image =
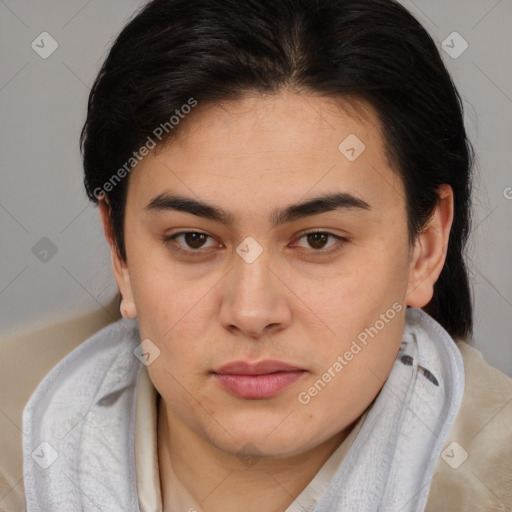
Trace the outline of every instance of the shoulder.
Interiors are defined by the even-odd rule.
[[[23,480],[22,423],[23,410],[37,387],[46,375],[65,357],[93,334],[119,319],[115,298],[106,308],[74,319],[32,331],[25,334],[3,338],[0,344],[1,353],[0,362],[0,412],[0,430],[2,434],[0,438],[0,510],[7,510],[15,512],[25,510],[25,500]]]
[[[464,361],[466,383],[461,407],[446,440],[443,451],[436,465],[429,495],[426,511],[431,512],[440,510],[489,511],[509,511],[512,507],[512,379],[487,363],[480,352],[463,340],[455,340]]]

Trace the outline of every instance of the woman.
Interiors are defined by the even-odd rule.
[[[251,1],[153,0],[132,19],[117,38],[92,88],[82,139],[86,189],[90,199],[98,204],[120,294],[122,319],[102,329],[62,360],[42,381],[23,413],[24,484],[28,510],[160,510],[249,511],[506,510],[510,505],[512,380],[488,366],[466,342],[472,330],[471,296],[463,254],[469,230],[472,151],[465,132],[460,98],[429,35],[403,7],[391,0],[317,0]]]

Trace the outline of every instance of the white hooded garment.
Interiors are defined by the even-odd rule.
[[[99,331],[61,360],[41,382],[26,405],[23,414],[23,466],[27,511],[140,511],[137,489],[135,459],[135,430],[137,387],[143,364],[134,354],[140,353],[140,338],[137,320],[121,319]],[[317,512],[354,511],[361,512],[382,511],[422,512],[425,507],[435,464],[461,404],[464,387],[464,368],[461,356],[453,340],[439,324],[419,309],[409,308],[402,345],[386,382],[360,424],[348,450],[312,510]],[[292,505],[298,510],[311,510],[300,505],[302,493]]]

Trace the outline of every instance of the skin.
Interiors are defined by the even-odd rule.
[[[126,262],[119,258],[112,238],[106,202],[99,204],[105,232],[111,246],[114,274],[125,303],[126,316],[138,318],[142,340],[148,338],[160,349],[160,355],[148,368],[150,378],[162,397],[158,422],[158,448],[163,505],[170,503],[169,460],[180,481],[204,511],[257,511],[264,502],[266,511],[283,511],[311,480],[380,391],[399,350],[405,321],[405,304],[420,308],[428,303],[444,262],[453,213],[453,195],[449,186],[440,187],[438,207],[412,247],[408,240],[404,188],[397,172],[389,166],[378,117],[367,103],[283,91],[271,96],[248,94],[236,101],[199,106],[180,124],[178,136],[143,159],[130,174],[125,219]],[[300,379],[273,398],[258,400],[235,397],[220,387],[211,372],[230,361],[276,359],[306,370]],[[370,209],[342,209],[309,216],[275,227],[270,222],[270,212],[332,191],[347,192],[365,201]],[[298,394],[308,390],[366,328],[372,326],[396,302],[404,307],[308,404],[299,403]],[[161,192],[176,193],[220,207],[234,216],[232,226],[179,211],[147,212],[143,208]],[[349,161],[337,147],[350,134],[355,134],[367,147],[355,161]],[[247,236],[254,237],[264,252],[249,264],[235,250]],[[201,232],[209,236],[202,243],[188,244],[184,236],[164,244],[161,237],[181,232]],[[317,229],[346,238],[343,245],[331,236],[316,242],[303,234]],[[242,455],[255,455],[258,462],[249,467],[243,463]],[[199,252],[200,256],[180,255],[173,248]]]

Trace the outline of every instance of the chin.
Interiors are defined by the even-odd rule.
[[[271,459],[274,458],[283,458],[298,455],[308,450],[308,446],[299,439],[290,440],[287,436],[277,436],[271,440],[260,435],[252,438],[245,433],[238,437],[234,437],[224,443],[216,444],[217,448],[223,451],[242,459],[250,457]]]
[[[291,421],[293,414],[288,419],[286,414],[267,414],[263,417],[253,414],[242,418],[218,418],[219,422],[225,429],[216,428],[214,433],[209,428],[207,433],[203,434],[209,442],[223,452],[230,453],[239,457],[283,457],[297,455],[304,452],[322,442],[314,443],[315,435],[304,429],[304,421],[299,421],[295,418]]]

